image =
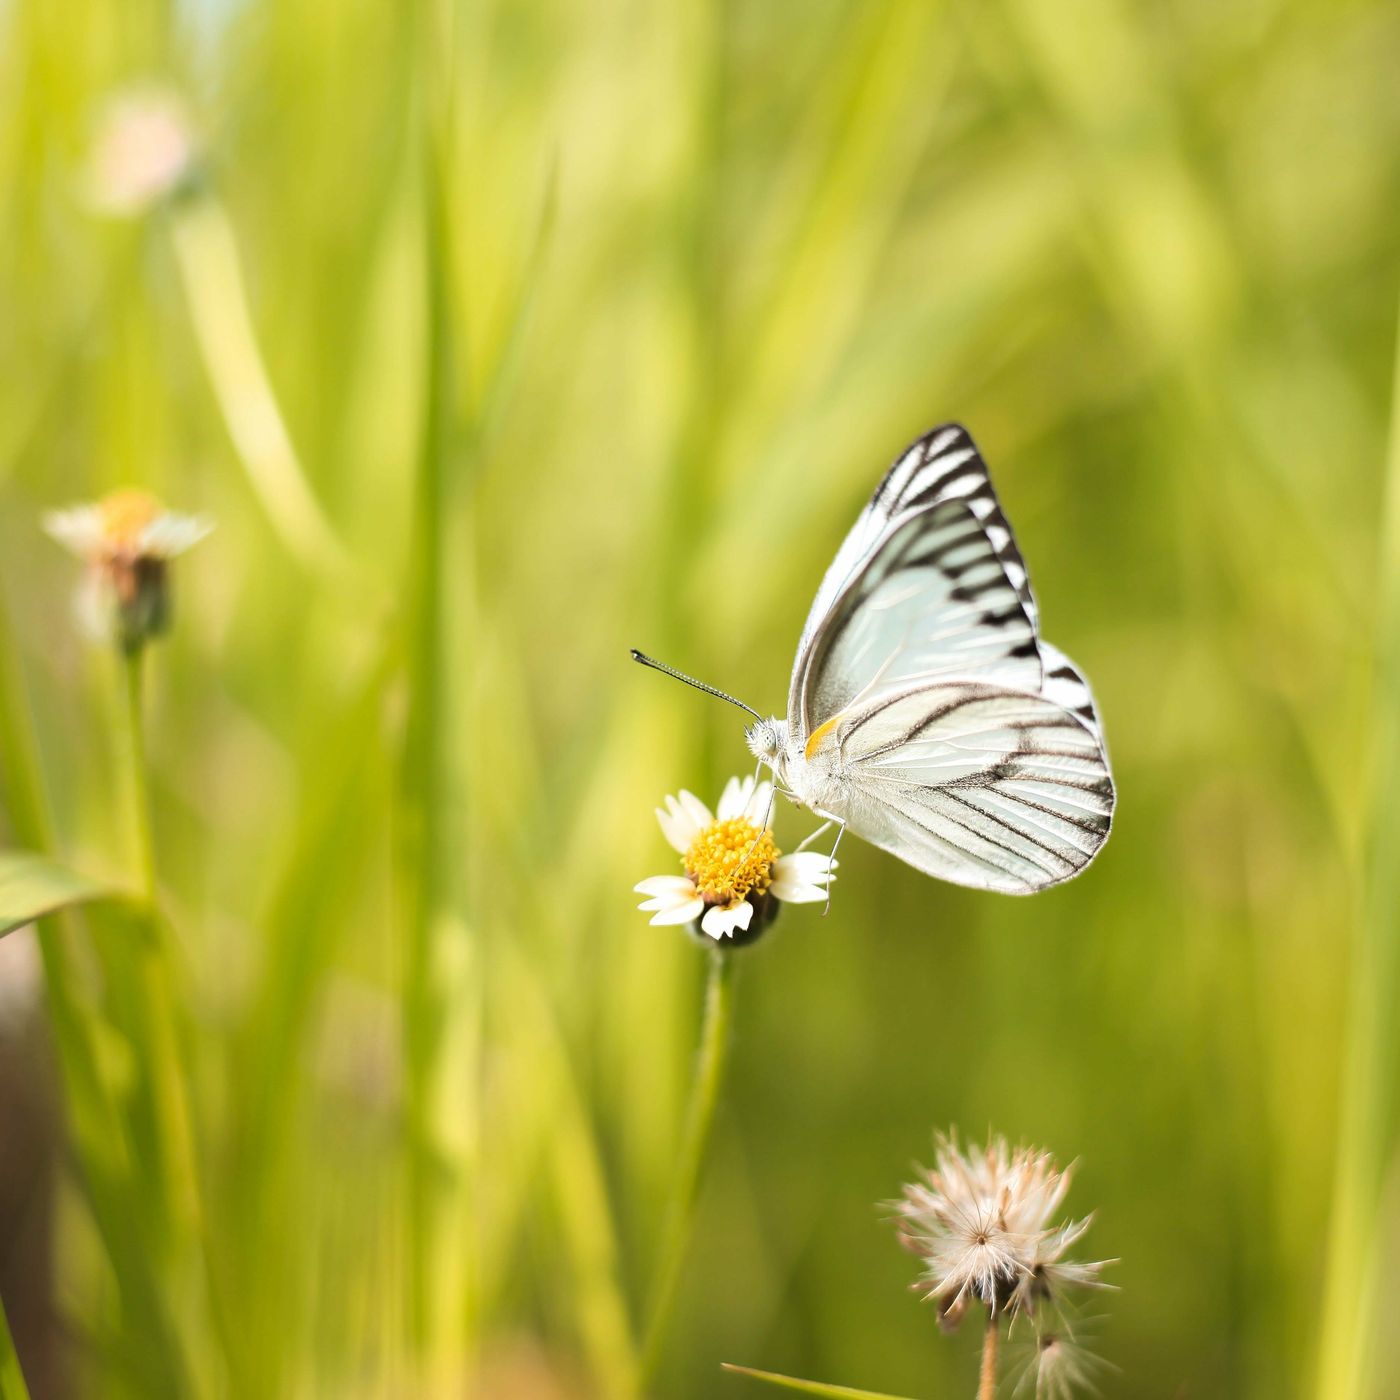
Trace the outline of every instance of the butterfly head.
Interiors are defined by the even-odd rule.
[[[786,749],[786,724],[777,718],[758,720],[746,728],[745,735],[749,748],[756,758],[776,769]]]

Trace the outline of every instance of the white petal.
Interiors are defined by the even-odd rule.
[[[140,551],[160,558],[171,558],[185,551],[209,534],[215,526],[208,519],[169,512],[165,512],[149,524],[141,533],[139,544]]]
[[[749,797],[744,814],[755,826],[765,827],[771,817],[773,784],[766,780],[756,785]]]
[[[774,875],[777,880],[808,882],[815,882],[827,880],[840,863],[831,861],[829,857],[820,853],[807,851],[793,853],[779,857],[774,864]]]
[[[656,814],[664,836],[673,849],[682,855],[686,852],[700,830],[699,826],[676,798],[668,795],[665,800],[665,808],[656,808]]]
[[[704,932],[716,940],[732,935],[735,929],[746,930],[749,926],[754,908],[746,900],[731,907],[713,906],[706,912],[701,925]]]
[[[651,925],[672,925],[688,923],[699,917],[704,909],[704,901],[698,898],[678,904],[654,914],[650,921]]]
[[[792,903],[824,902],[828,897],[828,892],[825,888],[792,880],[777,879],[771,884],[768,892],[780,901]]]
[[[694,884],[688,877],[681,875],[661,875],[646,878],[633,886],[634,892],[654,896],[672,893],[684,893],[690,896],[694,891]]]
[[[52,538],[79,557],[88,557],[99,549],[103,541],[102,516],[96,505],[86,505],[46,513],[43,519],[43,527]]]
[[[714,818],[709,808],[690,791],[682,789],[678,796],[679,804],[695,824],[697,832],[705,827],[713,824]]]
[[[718,804],[716,813],[719,820],[724,821],[744,815],[753,788],[753,779],[751,775],[742,778],[731,776],[726,784]]]
[[[644,899],[637,907],[645,914],[655,914],[664,909],[675,909],[682,904],[689,904],[694,895],[687,899],[685,895],[655,895],[648,899]]]

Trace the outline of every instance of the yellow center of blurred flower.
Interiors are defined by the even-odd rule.
[[[143,531],[163,513],[163,508],[158,500],[149,493],[135,489],[122,489],[109,494],[99,504],[103,534],[106,545],[113,550],[133,550]]]
[[[713,823],[700,832],[685,853],[684,866],[701,896],[709,903],[728,906],[742,900],[751,892],[761,894],[767,890],[772,878],[772,866],[780,854],[769,831],[762,831],[746,818],[738,817]]]

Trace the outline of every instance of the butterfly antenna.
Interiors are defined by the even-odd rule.
[[[647,655],[635,648],[630,648],[631,658],[638,663],[666,674],[694,688],[723,700],[745,711],[758,720],[762,720],[762,716],[755,710],[732,695],[706,683],[700,681]]]

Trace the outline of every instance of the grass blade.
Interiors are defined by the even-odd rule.
[[[3,1304],[0,1304],[0,1400],[28,1400],[29,1394],[5,1315]]]
[[[1323,1315],[1317,1395],[1332,1400],[1358,1400],[1373,1393],[1371,1374],[1376,1350],[1377,1248],[1385,1233],[1376,1219],[1395,1134],[1393,1059],[1400,1008],[1400,872],[1394,853],[1400,848],[1400,355],[1397,351],[1389,451],[1380,528],[1371,745],[1372,784],[1365,883],[1352,954],[1351,1009]]]
[[[59,863],[35,853],[11,850],[0,852],[0,937],[37,919],[77,905],[109,897],[114,892]]]
[[[742,1375],[777,1387],[805,1394],[829,1398],[829,1400],[910,1400],[910,1398],[838,1385],[822,1383],[723,1362],[720,1369],[733,1374]]]
[[[226,214],[213,195],[204,194],[177,205],[170,228],[197,340],[229,432],[250,483],[270,521],[299,559],[340,582],[354,584],[354,568],[307,480],[270,381],[254,330],[236,237]]]

